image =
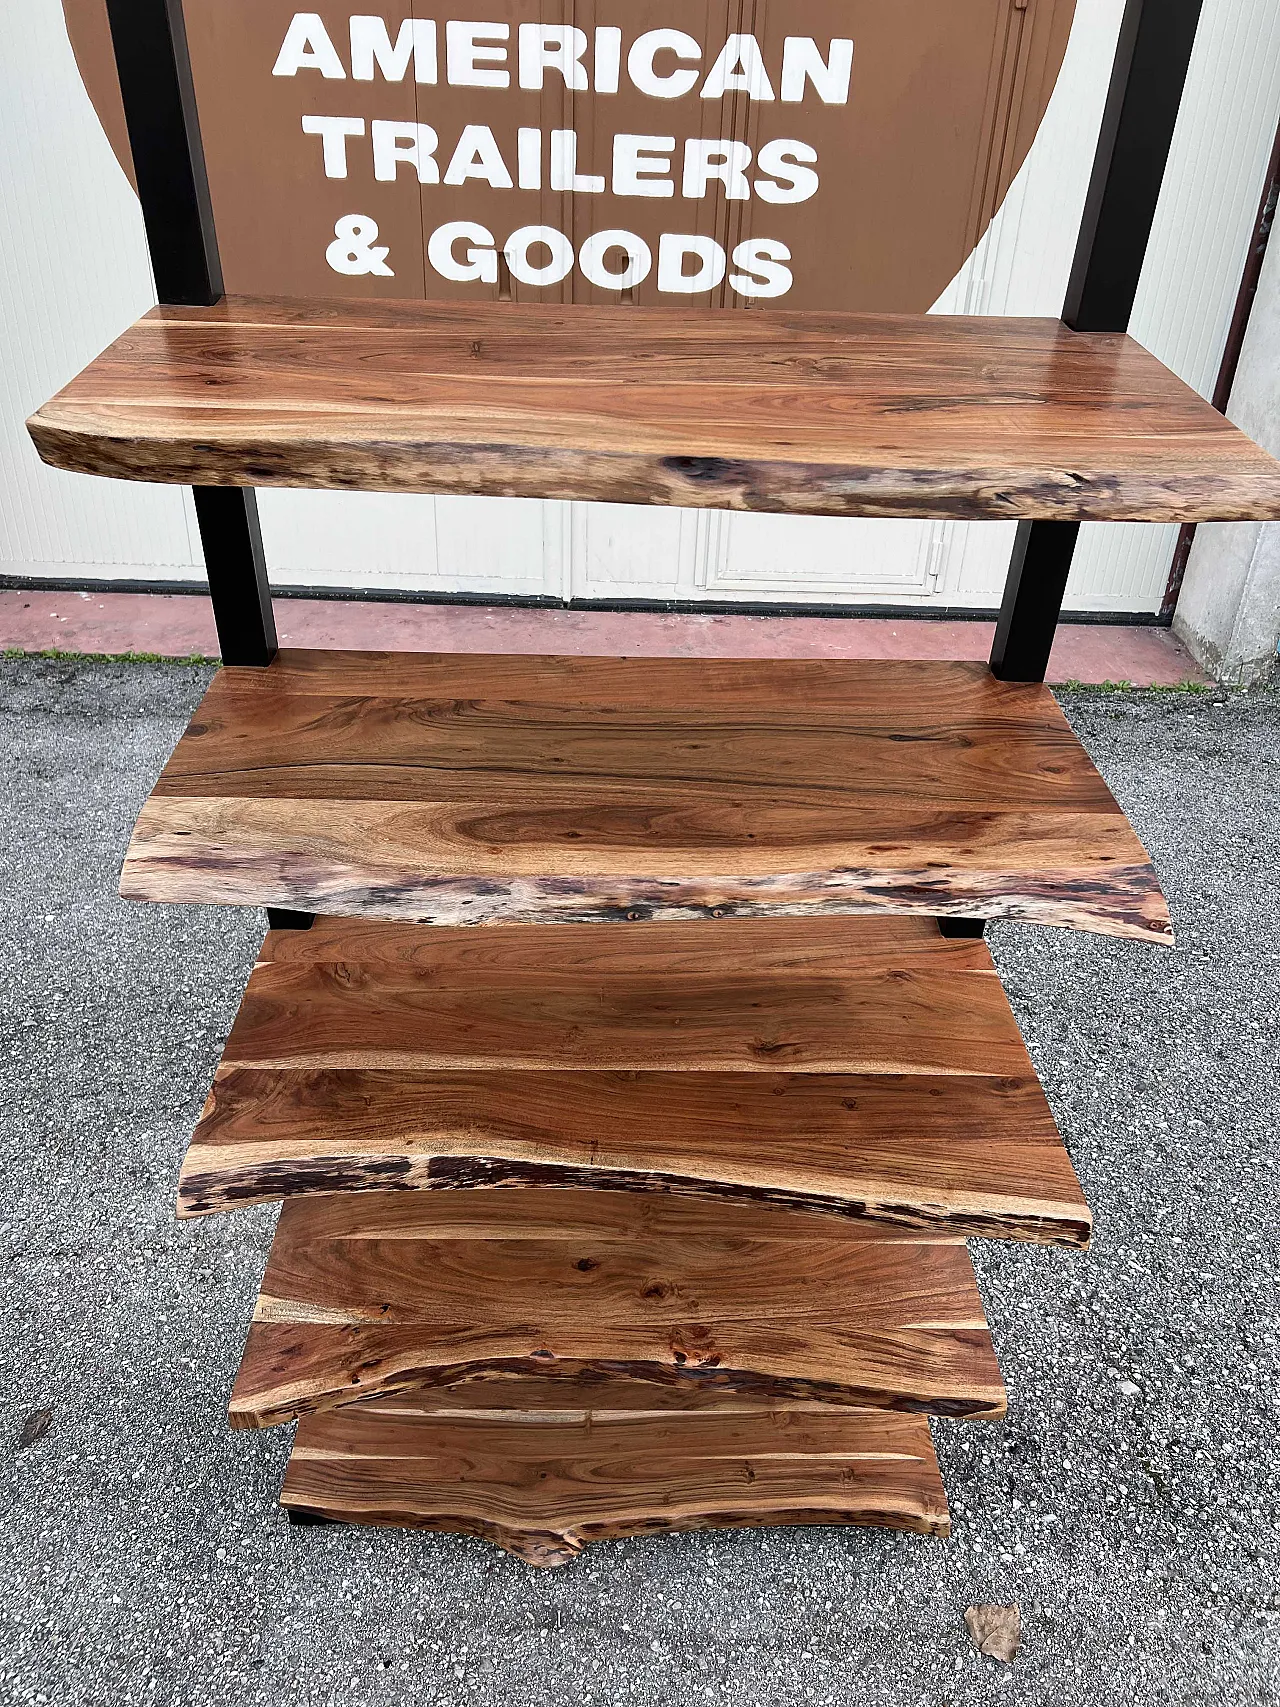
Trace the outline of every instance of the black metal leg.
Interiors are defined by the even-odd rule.
[[[159,301],[163,304],[201,306],[218,301],[223,285],[195,100],[181,0],[108,0],[108,11],[135,172]],[[276,655],[276,636],[254,492],[231,488],[195,488],[194,495],[223,663],[263,667]]]
[[[1086,332],[1124,332],[1128,327],[1141,276],[1204,0],[1128,0],[1063,318],[1071,329]]]
[[[223,665],[267,666],[277,652],[277,636],[254,490],[229,487],[198,487],[193,489]]]
[[[271,908],[267,908],[268,929],[277,930],[309,930],[314,923],[315,915],[311,913]]]
[[[1044,682],[1079,532],[1079,522],[1042,522],[1020,523],[991,656],[991,671],[998,679],[1013,682]]]
[[[135,174],[159,301],[168,304],[208,305],[219,300],[223,287],[203,151],[201,143],[181,0],[106,0]]]
[[[948,940],[971,940],[984,938],[986,923],[985,919],[939,916],[936,921],[941,935]]]

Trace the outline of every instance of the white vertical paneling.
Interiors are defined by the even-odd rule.
[[[1280,113],[1280,4],[1275,0],[1206,0],[1182,111],[1132,324],[1133,334],[1202,395],[1212,395],[1230,325]],[[1084,529],[1068,595],[1074,609],[1158,610],[1163,597],[1178,530],[1163,527],[1095,526]]]
[[[703,529],[699,512],[617,505],[576,503],[570,506],[572,516],[571,557],[568,569],[569,596],[587,600],[634,599],[670,599],[696,596],[694,577]]]
[[[411,495],[260,489],[259,504],[265,549],[274,585],[504,594],[563,594],[558,580],[571,558],[561,505],[530,500],[443,498]]]
[[[111,153],[77,73],[57,0],[16,0],[4,7],[4,49],[0,59],[0,316],[4,349],[0,370],[0,567],[10,572],[64,576],[94,574],[190,580],[199,555],[193,550],[189,498],[181,489],[129,484],[55,472],[40,463],[25,431],[24,419],[155,300],[137,200]]]

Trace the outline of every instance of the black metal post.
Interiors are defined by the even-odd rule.
[[[252,488],[194,487],[193,494],[210,588],[221,658],[224,664],[265,667],[277,653],[277,636],[255,492]]]
[[[267,913],[269,930],[309,930],[314,923],[316,914],[282,909],[267,908]]]
[[[1044,682],[1080,528],[1077,522],[1024,522],[1019,524],[991,656],[991,669],[998,679],[1007,681]]]
[[[1202,0],[1128,0],[1064,310],[1063,322],[1075,332],[1124,333],[1128,328],[1154,221],[1202,7]],[[991,656],[992,674],[1007,681],[1044,681],[1079,531],[1077,522],[1039,521],[1020,525]]]
[[[222,296],[223,283],[195,100],[181,0],[106,0],[136,178],[159,302],[177,305],[212,305]],[[265,667],[276,653],[276,634],[254,491],[240,488],[194,488],[194,495],[223,663]]]
[[[942,938],[950,940],[981,940],[985,934],[986,923],[985,919],[953,916],[939,916],[936,921]]]

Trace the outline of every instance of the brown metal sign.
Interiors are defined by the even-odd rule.
[[[226,284],[234,293],[544,300],[913,311],[928,309],[973,250],[1028,152],[1060,70],[1075,0],[567,0],[418,0],[373,14],[319,0],[306,12],[290,0],[185,0],[192,64]],[[72,42],[92,99],[122,162],[128,157],[103,0],[63,0]]]

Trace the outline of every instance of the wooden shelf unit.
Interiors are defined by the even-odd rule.
[[[435,303],[227,298],[213,306],[154,308],[28,422],[43,460],[66,471],[202,486],[287,486],[587,500],[831,516],[1180,522],[1280,518],[1280,466],[1128,336],[1074,332],[1052,320],[777,312],[767,314],[515,303]]]
[[[877,1224],[1084,1247],[1092,1220],[984,942],[944,940],[932,920],[766,921],[438,930],[338,919],[268,933],[182,1169],[178,1213],[193,1216],[254,1202],[338,1192],[570,1186],[650,1197],[682,1196],[808,1210]]]
[[[1167,943],[1170,917],[1146,854],[1042,684],[1080,522],[1280,520],[1280,466],[1127,336],[1196,32],[1200,0],[1128,0],[1062,321],[225,297],[181,5],[112,8],[119,82],[158,293],[167,304],[146,315],[29,421],[40,456],[58,469],[193,486],[225,668],[218,676],[139,819],[121,881],[128,898],[255,905],[330,915],[310,941],[268,942],[183,1175],[185,1211],[287,1197],[231,1405],[239,1427],[303,1416],[283,1498],[294,1513],[480,1532],[536,1563],[561,1563],[593,1537],[714,1523],[869,1521],[945,1534],[947,1511],[922,1413],[999,1417],[1005,1399],[962,1231],[1083,1244],[1089,1216],[983,949],[941,945],[930,920],[1015,918]],[[831,516],[1019,521],[990,672],[969,666],[278,655],[254,492],[257,485],[529,497]],[[536,983],[509,958],[516,935],[423,928],[478,923],[542,927]],[[798,914],[808,922],[759,926],[755,971],[710,964],[753,918]]]
[[[860,661],[753,661],[498,657],[284,651],[265,669],[226,668],[216,677],[138,819],[120,882],[126,899],[253,905],[437,924],[867,913],[1012,917],[1161,942],[1171,939],[1168,911],[1147,855],[1045,686],[998,682],[982,664]]]
[[[731,1394],[667,1389],[626,1381],[588,1383],[531,1379],[475,1383],[455,1392],[405,1394],[304,1418],[299,1425],[280,1500],[292,1518],[441,1530],[479,1535],[537,1567],[569,1563],[589,1541],[665,1532],[772,1525],[871,1525],[943,1537],[950,1533],[950,1514],[925,1418],[808,1403],[782,1409]]]

